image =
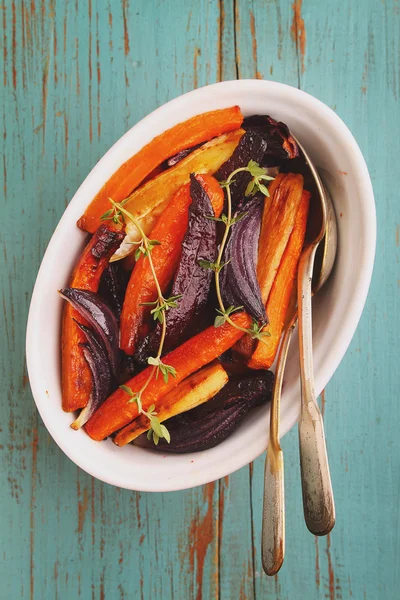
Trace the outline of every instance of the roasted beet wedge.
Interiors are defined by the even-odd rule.
[[[274,167],[278,168],[289,159],[297,158],[299,154],[299,149],[296,142],[290,133],[288,128],[284,123],[276,121],[269,116],[255,115],[244,120],[243,127],[246,131],[232,155],[220,168],[214,176],[220,181],[226,180],[231,173],[238,168],[247,166],[251,159],[264,167]],[[230,187],[231,191],[232,208],[234,212],[244,201],[244,194],[251,177],[250,173],[242,172],[236,175]]]
[[[101,279],[98,292],[114,313],[118,320],[119,320],[121,314],[123,302],[127,285],[129,280],[129,272],[125,270],[120,263],[116,262],[109,264],[107,268],[104,272]]]
[[[190,185],[190,190],[192,201],[189,210],[189,219],[188,228],[182,244],[182,255],[175,275],[171,296],[182,296],[177,302],[177,307],[169,309],[166,314],[167,328],[166,337],[164,343],[164,352],[169,352],[198,332],[204,324],[204,319],[213,273],[210,269],[205,269],[199,265],[199,260],[214,261],[217,253],[216,238],[216,222],[209,218],[213,216],[213,209],[209,197],[200,182],[192,174]],[[139,346],[135,356],[136,360],[141,364],[146,363],[148,357],[156,354],[159,345],[161,334],[161,324],[158,323],[155,329]]]
[[[241,167],[246,167],[251,159],[259,164],[262,160],[267,150],[267,143],[262,132],[257,129],[251,129],[244,134],[232,155],[220,168],[214,175],[218,181],[223,181],[227,179],[232,172]],[[231,193],[232,211],[234,212],[243,201],[246,188],[251,179],[250,173],[246,172],[240,172],[234,177],[234,181],[230,186]]]
[[[97,339],[91,329],[77,322],[77,326],[79,327],[86,337],[87,342],[82,345],[85,358],[89,366],[92,377],[92,392],[88,403],[85,408],[81,411],[78,417],[71,425],[73,429],[78,430],[88,421],[91,416],[108,396],[111,390],[112,380],[110,365],[108,358],[102,344]]]
[[[285,160],[299,157],[299,149],[295,140],[290,133],[289,129],[284,123],[275,121],[271,116],[254,115],[245,119],[243,126],[247,133],[256,132],[266,141],[266,149],[264,154],[260,161],[261,166],[269,167],[270,166],[278,166]]]
[[[249,410],[270,400],[273,386],[273,373],[269,371],[264,371],[255,375],[244,376],[240,379],[234,379],[228,382],[214,398],[194,409],[171,418],[164,423],[170,432],[171,438],[170,445],[161,439],[158,447],[140,437],[140,443],[164,453],[182,453],[202,451],[213,447],[225,440],[240,424]]]
[[[104,347],[110,363],[113,374],[118,379],[119,363],[118,332],[118,323],[114,314],[107,304],[102,299],[99,294],[86,290],[74,288],[65,288],[58,291],[60,296],[69,302],[73,307],[87,322],[93,330],[98,340],[100,340]]]
[[[242,306],[257,322],[266,323],[267,319],[256,274],[258,251],[258,245],[264,202],[262,197],[257,197],[246,204],[244,216],[232,226],[232,232],[225,250],[223,259],[226,264],[221,272],[221,293],[225,307],[233,306],[235,307]]]

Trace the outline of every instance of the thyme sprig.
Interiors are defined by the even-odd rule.
[[[214,321],[214,327],[219,327],[226,323],[228,317],[233,313],[241,310],[245,307],[241,306],[235,307],[233,306],[228,307],[230,308],[225,309],[225,311],[218,309],[216,311],[218,314]]]
[[[165,425],[160,424],[154,404],[144,411],[142,400],[143,394],[154,377],[157,379],[160,373],[166,383],[170,375],[176,377],[176,369],[161,360],[167,329],[165,313],[169,309],[177,306],[176,300],[182,296],[175,296],[168,298],[164,298],[156,273],[152,257],[152,251],[154,247],[162,243],[157,240],[149,239],[137,219],[128,211],[124,207],[126,200],[118,203],[109,198],[112,208],[102,215],[101,220],[111,220],[116,224],[124,225],[126,217],[135,225],[139,232],[141,239],[137,242],[138,246],[135,252],[136,261],[141,257],[148,259],[157,293],[157,301],[142,304],[154,306],[151,312],[153,318],[161,323],[162,330],[158,350],[155,357],[149,357],[147,362],[151,368],[149,376],[140,390],[134,392],[129,386],[123,385],[119,386],[129,397],[128,403],[137,403],[138,413],[148,417],[150,424],[150,435],[156,445],[159,439],[163,438],[170,443],[170,435]]]
[[[266,186],[262,181],[271,181],[275,178],[267,175],[267,170],[264,168],[259,166],[256,161],[250,160],[247,166],[248,172],[252,175],[252,179],[250,181],[245,191],[245,196],[254,196],[256,192],[260,192],[265,196],[269,197],[269,192]]]
[[[155,307],[149,312],[153,315],[153,320],[159,320],[161,324],[164,320],[164,313],[171,308],[176,308],[178,305],[176,301],[182,297],[182,295],[175,295],[177,296],[172,296],[168,298],[159,298],[153,302],[145,302],[140,305],[145,306],[151,306]]]
[[[148,418],[150,422],[150,428],[147,435],[148,439],[152,439],[156,446],[160,438],[164,438],[169,444],[170,440],[170,435],[166,426],[162,424],[157,416],[157,412],[155,410],[155,406],[153,403],[146,412],[142,406],[140,394],[135,394],[129,386],[123,385],[119,387],[128,394],[130,398],[128,402],[130,403],[137,402],[139,414],[141,414]]]

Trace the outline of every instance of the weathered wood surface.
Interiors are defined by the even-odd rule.
[[[396,0],[295,0],[174,0],[87,0],[7,0],[0,7],[3,78],[1,92],[2,119],[1,288],[4,318],[1,322],[1,397],[0,460],[1,528],[0,597],[6,599],[194,599],[350,599],[391,600],[398,597],[400,584],[399,385],[400,315],[399,293],[400,223],[398,168],[400,117],[400,3]],[[39,419],[32,400],[24,363],[24,338],[29,299],[41,257],[67,202],[96,161],[123,132],[158,105],[197,86],[237,77],[258,77],[290,83],[316,95],[339,113],[353,131],[367,159],[376,195],[379,230],[376,265],[369,300],[349,352],[329,385],[323,402],[337,509],[337,525],[330,537],[316,540],[307,533],[302,517],[296,430],[284,439],[287,499],[287,557],[280,576],[269,580],[261,573],[260,546],[263,460],[217,483],[180,493],[154,495],[125,492],[95,481],[72,464],[57,448]]]

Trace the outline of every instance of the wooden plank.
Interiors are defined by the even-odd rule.
[[[218,532],[219,540],[219,598],[237,598],[250,600],[254,598],[253,573],[253,558],[251,492],[249,485],[249,468],[245,467],[234,474],[219,481],[219,528]],[[235,26],[238,8],[237,3],[231,0],[223,0],[220,4],[221,80],[236,79],[239,75],[239,61],[237,31]]]
[[[4,29],[3,71],[4,75],[3,112],[7,149],[4,159],[3,183],[6,197],[3,207],[2,261],[4,321],[0,325],[9,345],[1,360],[2,383],[8,394],[1,406],[1,477],[7,503],[7,518],[2,533],[1,587],[8,598],[125,598],[218,597],[217,558],[218,487],[213,484],[181,494],[152,495],[129,493],[98,483],[75,467],[56,447],[39,420],[31,398],[23,362],[25,326],[30,292],[45,246],[70,197],[96,161],[123,132],[151,110],[176,95],[217,78],[219,10],[216,2],[175,2],[173,8],[163,1],[148,4],[99,2],[80,3],[49,0],[43,3],[9,2],[2,6]]]
[[[310,540],[303,526],[303,522],[297,460],[297,441],[292,432],[282,442],[285,454],[286,526],[288,531],[286,557],[283,571],[277,576],[268,579],[263,572],[261,562],[261,536],[263,495],[264,455],[255,461],[252,467],[250,476],[253,526],[253,574],[254,598],[275,598],[281,600],[287,600],[299,597],[299,590],[307,590],[307,599],[309,574],[314,570],[314,563],[311,557],[314,547],[306,547]],[[299,86],[299,70],[298,45],[293,37],[294,8],[290,2],[278,1],[265,4],[260,2],[240,3],[237,12],[236,24],[239,56],[239,72],[241,77],[272,79],[295,86]],[[301,560],[295,551],[300,547]],[[289,532],[296,533],[289,538]]]
[[[398,153],[399,140],[390,133],[399,127],[398,99],[399,95],[398,65],[399,61],[399,8],[396,2],[368,2],[360,3],[307,0],[293,4],[292,38],[297,50],[300,87],[320,98],[341,115],[355,135],[367,159],[376,195],[378,219],[381,234],[378,238],[377,257],[373,281],[365,312],[349,351],[328,387],[324,406],[329,453],[337,507],[337,524],[330,537],[313,540],[306,530],[302,517],[296,430],[283,439],[286,464],[287,553],[284,568],[275,580],[276,590],[269,580],[258,576],[261,566],[256,552],[256,597],[298,598],[396,598],[399,581],[399,569],[393,568],[399,551],[399,524],[398,515],[399,495],[398,478],[393,476],[399,465],[399,454],[394,450],[399,412],[397,397],[398,378],[396,350],[399,338],[398,241],[399,206],[393,199],[396,175],[390,167],[391,157]],[[260,536],[262,460],[255,462],[253,482],[253,504],[255,544],[259,549]],[[269,49],[258,42],[258,61],[269,60]],[[255,18],[257,24],[264,9],[259,3]]]
[[[257,463],[260,467],[257,471],[258,484],[253,484],[253,471],[250,466],[244,468],[220,483],[220,532],[220,572],[221,598],[239,598],[248,600],[258,597],[260,579],[266,581],[259,563],[260,546],[259,535],[261,524],[261,515],[259,511],[262,500],[260,493],[262,481],[262,462]],[[282,33],[289,28],[292,16],[290,5],[282,3],[236,2],[225,6],[225,22],[234,27],[234,35],[226,36],[225,41],[227,47],[235,51],[237,76],[242,78],[273,77],[297,85],[296,51],[289,38]],[[271,588],[274,592],[274,582],[268,582],[268,598]],[[228,72],[234,76],[233,64]],[[254,491],[258,497],[253,497]]]

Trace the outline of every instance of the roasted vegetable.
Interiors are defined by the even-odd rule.
[[[105,303],[98,294],[87,290],[72,288],[65,288],[59,291],[60,296],[67,300],[79,314],[93,329],[98,339],[102,342],[108,357],[113,375],[117,378],[119,369],[118,325],[117,319],[111,310]]]
[[[191,200],[188,186],[184,186],[177,193],[172,200],[164,218],[159,221],[151,233],[150,238],[159,242],[152,250],[152,259],[160,288],[164,293],[172,279],[180,257],[182,241],[186,231],[188,222],[188,210]],[[127,288],[120,321],[120,348],[129,355],[133,354],[143,325],[146,317],[151,312],[151,306],[144,303],[151,303],[157,299],[157,288],[150,262],[146,256],[141,256],[134,267]]]
[[[156,167],[145,177],[141,183],[141,185],[145,185],[144,184],[158,176],[165,171],[168,167],[165,162]]]
[[[184,412],[164,422],[167,427],[171,437],[170,444],[166,444],[162,439],[156,448],[153,444],[151,448],[164,452],[175,453],[181,453],[203,451],[213,447],[225,440],[241,423],[249,410],[270,400],[273,386],[273,374],[269,370],[254,376],[248,376],[241,379],[230,380],[214,398],[188,412]],[[141,437],[139,442],[142,442],[145,436]]]
[[[185,158],[195,150],[200,147],[201,143],[197,145],[189,148],[184,149],[168,159],[165,164],[167,168],[174,166],[179,162]]]
[[[120,366],[119,379],[118,384],[125,384],[125,382],[132,378],[141,370],[138,366],[133,356],[128,355],[124,352],[120,350]]]
[[[244,119],[238,106],[198,115],[160,134],[123,164],[100,190],[78,222],[79,227],[95,234],[81,257],[69,287],[59,291],[65,300],[62,343],[64,411],[84,408],[71,426],[75,430],[83,426],[90,437],[98,442],[111,435],[119,447],[131,442],[165,452],[179,453],[206,450],[225,440],[238,426],[251,408],[271,399],[274,374],[265,370],[273,364],[290,307],[294,308],[297,267],[305,237],[310,196],[303,188],[310,174],[296,141],[285,125],[264,114]],[[275,177],[268,194],[260,182]],[[216,302],[226,307],[215,316]],[[261,340],[260,329],[270,335]],[[107,224],[100,225],[103,214]],[[117,220],[112,210],[119,210]]]
[[[267,301],[278,268],[283,254],[294,226],[296,218],[302,197],[303,187],[303,177],[298,174],[279,174],[269,186],[270,197],[264,206],[261,228],[258,256],[257,274],[263,301]]]
[[[108,265],[101,278],[98,292],[103,299],[113,311],[119,321],[126,289],[129,279],[129,273],[122,267],[121,263],[112,263]]]
[[[108,396],[110,392],[112,378],[110,366],[106,353],[102,345],[96,338],[92,331],[87,327],[81,324],[77,323],[78,326],[82,331],[86,337],[86,343],[82,344],[83,353],[91,371],[92,379],[92,391],[87,405],[81,411],[77,419],[71,424],[71,428],[78,430],[85,424],[94,412]]]
[[[219,218],[224,208],[224,193],[218,181],[212,176],[208,174],[196,174],[193,178],[193,174],[191,174],[191,183],[194,182],[195,189],[200,193],[200,185],[203,190],[207,196],[211,204],[212,210],[211,214]],[[193,200],[192,189],[191,191],[191,196]],[[195,196],[197,195],[193,192]]]
[[[267,149],[267,144],[262,134],[256,130],[250,130],[245,133],[231,156],[219,169],[215,174],[215,178],[219,181],[225,181],[233,171],[241,167],[246,167],[251,159],[259,164]],[[235,212],[239,205],[243,203],[246,189],[252,177],[250,173],[246,172],[239,172],[235,177],[230,186],[231,194],[232,211]]]
[[[64,411],[71,412],[87,405],[92,389],[92,382],[90,370],[84,357],[82,348],[80,344],[86,341],[85,336],[73,320],[82,321],[77,311],[68,303],[64,306],[61,343],[62,353],[62,406]],[[102,224],[88,243],[77,264],[69,286],[97,292],[101,276],[107,266],[110,257],[118,247],[124,236],[122,232],[113,230],[109,225]]]
[[[156,409],[158,418],[160,422],[179,414],[190,410],[202,404],[215,396],[228,381],[228,376],[226,372],[220,364],[216,363],[203,368],[190,376],[173,389],[158,402]],[[135,439],[140,435],[150,429],[150,420],[144,415],[141,415],[118,433],[114,439],[115,445],[122,446]]]
[[[248,132],[253,131],[257,132],[262,136],[266,143],[266,149],[264,155],[259,162],[263,166],[276,166],[281,164],[285,160],[295,158],[299,156],[299,149],[297,143],[290,133],[289,129],[284,123],[275,121],[272,117],[268,116],[255,115],[245,119],[243,123],[243,128]]]
[[[150,238],[161,242],[152,251],[152,258],[159,284],[162,292],[166,290],[174,275],[182,252],[182,243],[188,226],[189,214],[189,207],[191,203],[190,186],[185,184],[176,194],[168,206],[165,216],[160,220],[150,234]],[[132,356],[141,333],[141,329],[146,317],[150,312],[151,306],[143,304],[155,301],[157,297],[157,290],[150,264],[146,257],[141,257],[133,270],[127,289],[121,317],[121,333],[120,348]],[[209,176],[202,176],[202,182],[209,187],[212,202],[216,204],[217,211],[222,210],[222,195],[217,182]],[[208,209],[212,213],[212,206]]]
[[[220,274],[221,285],[221,293],[225,307],[234,306],[234,307],[243,306],[246,311],[260,323],[266,323],[267,319],[264,304],[262,300],[256,272],[258,247],[264,201],[262,197],[258,197],[247,203],[244,216],[232,226],[232,231],[224,253],[223,260],[226,263]]]
[[[238,129],[244,119],[238,106],[230,108],[212,111],[198,115],[169,129],[155,138],[121,166],[107,182],[92,201],[81,218],[78,222],[79,227],[93,233],[100,224],[100,217],[110,208],[108,198],[112,197],[115,202],[119,202],[126,198],[153,170],[165,160],[184,149],[190,148],[199,143],[205,142],[219,135]]]
[[[139,222],[146,234],[150,232],[174,195],[181,187],[190,182],[190,173],[201,174],[212,174],[220,167],[223,162],[229,158],[236,147],[244,132],[240,129],[221,136],[203,145],[180,162],[174,167],[168,169],[141,187],[130,196],[124,206]],[[112,259],[118,260],[130,254],[135,247],[131,243],[139,240],[140,236],[136,226],[130,220],[126,225],[126,239]]]
[[[189,208],[189,224],[182,245],[182,252],[175,276],[171,296],[182,296],[177,301],[177,306],[168,310],[165,315],[167,327],[164,343],[164,353],[175,348],[199,331],[203,323],[213,275],[212,271],[204,269],[199,265],[199,260],[214,261],[217,253],[216,236],[216,222],[208,218],[214,216],[219,217],[223,208],[224,196],[223,191],[216,180],[209,176],[195,176],[191,175],[190,194],[192,202]],[[147,362],[148,356],[155,355],[159,346],[162,330],[162,325],[158,321],[156,329],[139,344],[136,359],[142,364]]]
[[[294,290],[298,264],[305,237],[309,207],[310,195],[308,191],[303,191],[302,198],[294,226],[285,250],[266,305],[267,313],[271,315],[270,322],[263,330],[269,332],[269,337],[264,337],[263,342],[257,342],[256,347],[247,365],[254,369],[265,369],[270,367],[275,359],[285,322],[287,310]]]
[[[284,252],[293,229],[302,196],[303,186],[303,177],[298,174],[279,174],[269,186],[270,198],[265,202],[263,214],[258,252],[257,278],[261,292],[262,302],[266,304]],[[247,335],[235,347],[236,351],[249,358],[254,351],[255,341]]]
[[[201,332],[165,356],[163,362],[176,370],[176,377],[169,377],[167,381],[153,378],[142,395],[142,403],[145,410],[153,403],[157,406],[158,401],[188,376],[214,360],[233,345],[244,334],[229,324],[225,324],[218,328],[212,326]],[[86,425],[86,431],[93,439],[99,441],[125,426],[138,416],[137,403],[129,403],[130,397],[123,389],[118,389],[110,396],[94,414]],[[130,387],[133,392],[140,390],[149,377],[152,367],[148,367],[125,384]],[[251,318],[245,313],[235,313],[231,318],[239,326],[245,328],[251,324]]]

